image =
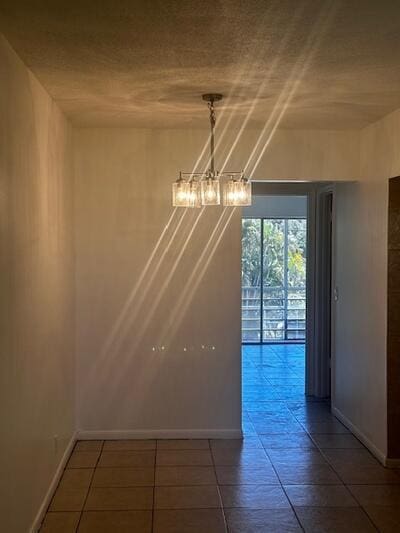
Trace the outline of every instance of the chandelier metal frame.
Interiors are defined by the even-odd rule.
[[[218,93],[208,93],[202,95],[202,99],[206,102],[209,110],[210,130],[210,166],[208,170],[204,172],[180,172],[177,180],[173,185],[173,205],[176,207],[197,207],[221,204],[220,193],[220,178],[229,178],[224,184],[223,205],[228,206],[244,206],[251,205],[251,183],[245,176],[243,171],[236,171],[232,172],[215,170],[215,134],[216,116],[214,103],[222,100],[223,95]]]

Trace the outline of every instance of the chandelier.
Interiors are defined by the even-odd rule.
[[[222,94],[205,94],[201,97],[208,103],[208,107],[210,114],[210,168],[205,172],[194,172],[190,173],[181,171],[177,180],[173,183],[172,192],[172,202],[174,207],[197,207],[215,205],[221,205],[221,189],[220,180],[224,179],[223,188],[223,206],[246,206],[251,205],[252,198],[251,193],[251,183],[245,176],[243,171],[237,172],[220,172],[215,169],[215,131],[216,118],[214,106],[214,102],[222,100]]]

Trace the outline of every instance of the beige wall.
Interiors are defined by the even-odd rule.
[[[180,168],[191,170],[207,139],[206,131],[107,129],[82,129],[74,131],[77,274],[77,327],[79,428],[86,435],[137,434],[149,435],[153,429],[162,435],[183,432],[191,435],[203,431],[240,430],[240,213],[214,208],[193,212],[176,211],[168,230],[163,233],[171,214],[171,184]],[[358,171],[358,135],[351,132],[284,132],[277,132],[253,174],[257,179],[354,179]],[[243,135],[227,168],[240,169],[250,160],[249,169],[254,169],[260,149],[249,159],[259,134],[251,130]],[[234,131],[222,138],[218,157],[220,164],[234,138]]]
[[[337,186],[336,217],[337,224],[336,245],[336,283],[339,289],[339,300],[336,305],[336,330],[335,335],[336,349],[335,406],[369,442],[382,459],[386,456],[387,449],[386,418],[386,338],[387,236],[388,181],[390,177],[400,174],[400,110],[361,131],[360,165],[360,179],[358,183]]]
[[[184,151],[186,134],[180,133],[179,141],[167,132],[120,130],[83,130],[75,132],[76,177],[77,325],[79,429],[89,431],[111,431],[185,435],[200,435],[202,431],[237,435],[240,430],[240,239],[240,212],[217,207],[206,210],[173,210],[171,206],[171,184],[181,157],[189,163],[194,152],[190,135]]]
[[[56,106],[0,35],[0,314],[1,320],[0,343],[0,416],[2,423],[0,443],[0,488],[1,530],[10,533],[25,533],[32,524],[74,430],[74,315],[71,152],[71,130]],[[52,438],[58,434],[57,449]]]

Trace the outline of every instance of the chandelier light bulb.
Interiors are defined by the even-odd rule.
[[[173,185],[172,190],[172,202],[174,207],[188,207],[188,203],[190,190],[190,184],[185,179],[180,176]]]
[[[189,183],[190,188],[189,190],[188,199],[188,203],[189,203],[188,207],[193,207],[197,208],[201,207],[201,197],[199,184],[196,180],[192,179]]]
[[[224,205],[234,207],[246,206],[251,205],[251,182],[242,175],[239,180],[234,179],[234,176],[231,176],[224,188]]]
[[[201,201],[199,183],[193,179],[189,181],[185,180],[181,175],[173,185],[172,194],[173,197],[172,202],[174,207],[201,207]]]
[[[216,205],[220,205],[220,184],[219,179],[212,177],[208,176],[200,182],[201,186],[201,201],[203,206]]]

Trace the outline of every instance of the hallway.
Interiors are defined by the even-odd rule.
[[[244,345],[242,349],[243,417],[244,445],[242,449],[245,456],[251,446],[261,446],[268,457],[297,519],[305,531],[360,532],[372,531],[393,532],[400,530],[400,476],[398,471],[384,468],[354,436],[331,414],[328,402],[307,399],[304,394],[305,353],[303,344],[274,344],[268,345]],[[254,529],[245,529],[242,531],[269,531],[267,524],[263,530],[257,519],[263,516],[260,510],[253,514],[254,523],[259,525]],[[243,471],[256,466],[258,471],[263,470],[256,460],[247,462],[243,460]],[[285,530],[283,526],[278,526],[276,532]],[[252,482],[248,474],[244,483]]]
[[[249,346],[243,346],[243,362],[244,440],[158,440],[82,441],[77,443],[49,509],[41,533],[112,533],[116,532],[199,533],[312,532],[366,533],[371,531],[394,532],[400,530],[400,476],[396,471],[383,468],[351,433],[330,414],[328,403],[321,401],[307,401],[304,396],[304,345]]]

